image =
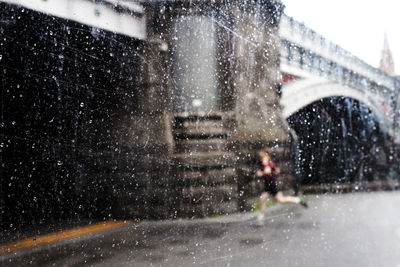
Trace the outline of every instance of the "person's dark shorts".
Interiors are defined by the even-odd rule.
[[[272,196],[275,196],[278,192],[278,183],[276,179],[271,179],[269,180],[265,179],[264,182],[264,191],[268,193]]]

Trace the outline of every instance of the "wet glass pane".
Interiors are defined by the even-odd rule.
[[[399,43],[393,33],[400,7],[392,1],[370,2],[265,0],[195,1],[46,0],[42,1],[0,0],[0,266],[364,266],[400,266],[399,125],[400,80],[397,69]],[[373,49],[363,53],[372,43]],[[365,31],[370,39],[363,40]]]

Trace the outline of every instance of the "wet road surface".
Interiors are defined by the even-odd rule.
[[[265,225],[259,226],[255,224],[254,213],[238,214],[211,219],[132,223],[108,230],[16,252],[0,255],[0,266],[20,266],[24,265],[41,266],[246,266],[389,266],[400,267],[400,191],[390,192],[316,195],[308,196],[309,208],[305,209],[296,205],[276,205],[270,208]]]

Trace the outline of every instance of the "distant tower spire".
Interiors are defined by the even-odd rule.
[[[394,75],[394,64],[391,52],[389,48],[387,37],[386,33],[385,32],[384,39],[384,43],[381,56],[380,65],[380,69],[389,75]]]

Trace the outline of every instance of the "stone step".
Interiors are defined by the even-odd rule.
[[[223,168],[221,169],[212,169],[204,171],[195,171],[191,170],[183,171],[179,174],[179,178],[184,186],[203,186],[201,185],[208,186],[213,185],[232,184],[236,183],[237,176],[235,168]]]
[[[193,128],[195,127],[191,128],[187,128],[175,129],[173,133],[175,139],[195,139],[200,138],[198,139],[213,138],[221,138],[223,139],[227,137],[229,133],[229,131],[221,127],[199,127]]]
[[[174,117],[175,121],[201,121],[210,120],[219,121],[223,119],[224,113],[215,111],[213,112],[183,112],[174,114]]]
[[[181,140],[195,140],[214,139],[220,139],[224,140],[227,139],[228,135],[228,131],[223,131],[215,130],[217,131],[203,132],[201,131],[197,132],[191,131],[193,132],[188,132],[182,131],[184,132],[174,132],[173,136],[175,141],[178,142]]]
[[[228,130],[224,128],[222,117],[222,113],[215,112],[211,113],[201,113],[185,113],[175,114],[174,116],[173,131],[175,139],[194,139],[217,138],[226,138],[228,134]]]
[[[234,166],[235,164],[235,155],[233,152],[215,151],[210,152],[202,152],[184,153],[174,154],[172,157],[173,164],[177,167],[204,167],[213,168],[217,167],[221,168],[225,167]]]
[[[175,145],[175,149],[176,153],[184,153],[197,152],[218,151],[223,151],[227,149],[227,143],[225,139],[221,138],[216,138],[212,139],[188,139],[176,140]]]
[[[181,120],[179,121],[175,121],[174,125],[174,129],[195,129],[214,128],[224,128],[223,122],[218,120],[194,120],[196,121],[188,120]]]

